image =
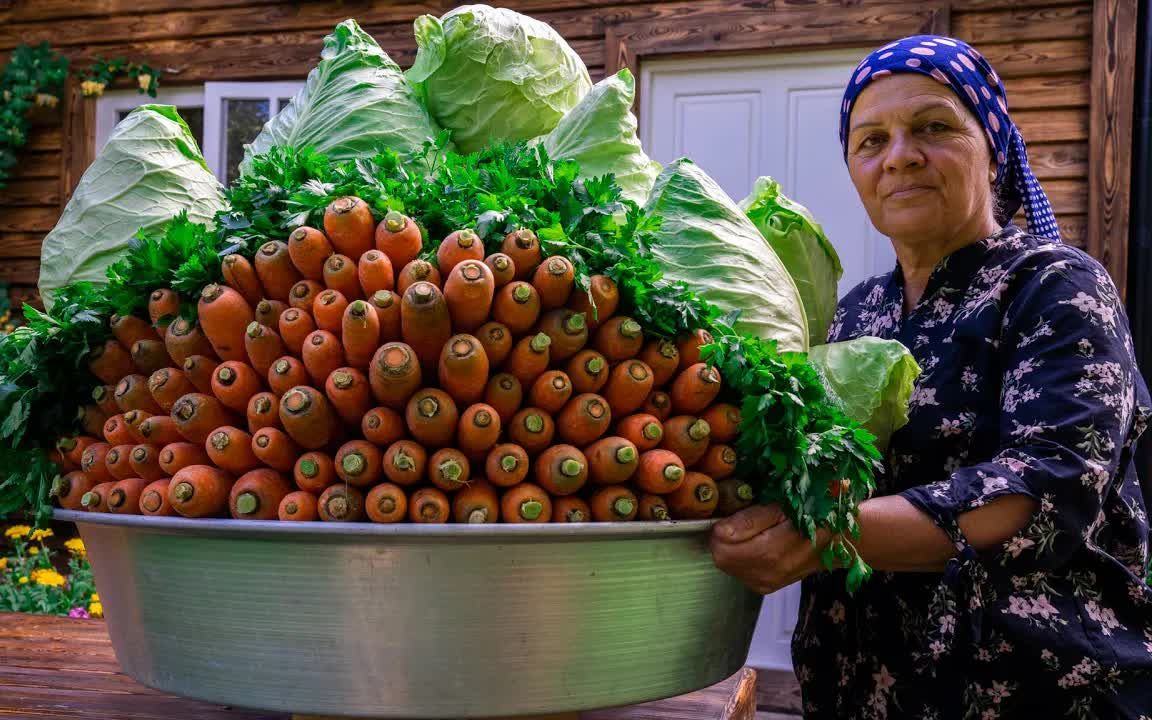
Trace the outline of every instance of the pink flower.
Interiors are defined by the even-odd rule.
[[[74,618],[82,618],[86,619],[90,618],[90,616],[86,609],[82,607],[75,607],[70,610],[67,617]]]

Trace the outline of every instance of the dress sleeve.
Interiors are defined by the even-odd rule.
[[[1000,496],[1019,493],[1036,499],[1040,507],[1030,523],[996,552],[1002,564],[1024,564],[1034,567],[1057,567],[1103,523],[1102,502],[1116,476],[1132,424],[1138,379],[1127,323],[1117,291],[1104,269],[1084,258],[1066,256],[1034,271],[1011,301],[1002,319],[998,340],[1002,373],[998,453],[987,461],[956,469],[947,480],[908,489],[900,494],[934,519],[963,551],[968,545],[957,524],[958,515],[979,507]]]

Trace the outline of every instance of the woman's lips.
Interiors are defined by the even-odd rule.
[[[909,186],[892,191],[888,196],[891,199],[902,199],[914,196],[921,193],[929,191],[933,189],[928,186]]]

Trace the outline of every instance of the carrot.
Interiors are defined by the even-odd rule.
[[[114,445],[109,451],[105,457],[105,464],[109,474],[116,480],[120,480],[135,476],[135,472],[132,468],[130,463],[132,450],[136,446],[133,444]]]
[[[150,340],[159,341],[160,337],[152,326],[144,320],[136,316],[113,314],[110,318],[109,324],[113,335],[123,347],[130,350],[138,340]]]
[[[444,294],[453,328],[458,331],[473,332],[488,320],[495,293],[495,281],[490,268],[485,264],[477,260],[465,260],[456,264],[446,275]]]
[[[472,524],[495,523],[499,521],[499,498],[493,486],[482,479],[477,479],[454,495],[452,499],[452,514],[455,522],[463,524]]]
[[[140,495],[138,507],[141,514],[151,516],[175,516],[175,512],[168,500],[168,493],[172,478],[164,477],[152,481],[144,487]]]
[[[567,374],[559,370],[551,370],[545,372],[534,381],[529,392],[529,404],[554,415],[560,411],[570,398],[573,392],[572,384]]]
[[[159,336],[163,337],[168,326],[175,320],[179,313],[180,304],[179,295],[171,289],[163,288],[152,291],[148,305],[148,313],[153,326],[158,332]]]
[[[641,360],[627,360],[619,363],[611,372],[602,393],[614,414],[619,417],[633,412],[641,407],[652,389],[653,377],[651,369]]]
[[[233,478],[221,469],[205,465],[193,465],[181,469],[173,476],[169,485],[168,500],[172,508],[182,516],[195,518],[220,516],[226,512],[229,504],[229,493],[233,484]]]
[[[734,449],[728,445],[712,443],[701,460],[696,464],[694,468],[717,481],[728,478],[735,472],[738,456]]]
[[[403,267],[397,277],[395,292],[402,297],[413,284],[420,282],[428,282],[438,287],[442,287],[442,276],[439,270],[429,262],[416,258]]]
[[[273,364],[268,373],[268,384],[272,392],[279,397],[295,386],[307,384],[311,381],[306,369],[299,359],[289,356],[284,356],[277,359]]]
[[[251,307],[237,291],[224,286],[210,284],[203,289],[198,305],[199,320],[203,331],[218,356],[223,360],[245,360],[244,340],[246,328],[255,318]]]
[[[261,463],[252,450],[252,436],[240,428],[229,426],[223,426],[213,431],[206,442],[205,449],[214,465],[222,469],[238,475],[258,467]]]
[[[585,447],[603,436],[611,425],[612,412],[610,407],[603,397],[592,393],[584,393],[574,397],[566,404],[557,417],[556,424],[560,437],[567,442],[580,447]]]
[[[506,326],[496,321],[491,321],[481,326],[477,331],[476,336],[480,342],[488,359],[490,367],[500,367],[512,350],[513,342],[512,334]]]
[[[738,437],[741,420],[741,412],[737,406],[727,403],[716,403],[704,410],[700,417],[708,422],[711,432],[711,440],[715,443],[730,443]]]
[[[423,374],[419,362],[413,349],[403,342],[389,342],[379,348],[374,355],[369,367],[369,382],[376,401],[389,409],[400,410],[406,407],[409,399],[421,386]]]
[[[561,256],[552,256],[541,262],[532,275],[532,284],[540,295],[541,307],[545,310],[562,307],[566,304],[572,292],[574,285],[574,270],[572,264],[565,258]]]
[[[641,412],[623,417],[617,424],[616,430],[617,434],[625,438],[635,445],[640,452],[644,452],[657,448],[663,439],[664,431],[662,422],[656,417],[650,414]]]
[[[531,483],[523,482],[506,491],[501,498],[500,508],[502,521],[508,523],[547,523],[551,521],[553,513],[551,499],[546,491]]]
[[[339,419],[325,396],[314,388],[306,386],[299,386],[292,389],[282,397],[279,412],[282,428],[301,446],[310,450],[321,448],[336,440],[340,434]]]
[[[433,453],[428,462],[429,478],[433,485],[446,492],[455,492],[469,483],[470,473],[470,464],[468,460],[460,450],[453,448],[443,448]]]
[[[382,290],[391,291],[395,284],[395,274],[392,263],[386,254],[377,250],[370,250],[361,257],[357,265],[357,273],[358,281],[365,297],[370,297],[375,293]]]
[[[132,439],[133,444],[147,443],[147,438],[140,432],[140,427],[143,422],[153,415],[141,410],[130,410],[123,415],[123,421]]]
[[[503,443],[495,446],[489,451],[485,460],[485,474],[489,482],[500,487],[511,487],[523,481],[527,476],[530,466],[529,456],[523,447],[512,443]]]
[[[457,407],[451,396],[439,389],[425,388],[413,394],[406,405],[405,420],[410,433],[419,442],[429,448],[440,448],[450,444],[455,434],[459,417]]]
[[[504,253],[494,253],[485,258],[484,262],[489,268],[493,276],[495,288],[500,288],[514,280],[516,275],[516,269],[515,264],[511,257]]]
[[[258,323],[266,326],[270,328],[274,328],[278,327],[280,316],[290,308],[290,305],[280,300],[266,299],[262,299],[254,308],[254,320]]]
[[[58,447],[65,455],[72,466],[77,469],[81,468],[83,454],[86,448],[94,443],[99,442],[97,438],[92,436],[79,436],[72,438],[62,438],[58,443]]]
[[[129,351],[120,345],[114,338],[110,338],[102,345],[96,346],[90,353],[88,357],[88,368],[103,384],[114,385],[124,376],[136,371]]]
[[[335,457],[335,469],[337,474],[344,482],[357,487],[369,487],[379,482],[382,469],[383,456],[381,450],[373,444],[364,440],[353,440],[341,445]]]
[[[526,336],[516,343],[505,364],[505,370],[519,380],[522,386],[529,387],[548,367],[550,360],[550,350],[551,340],[546,333],[538,333],[531,336]]]
[[[474,231],[470,229],[461,229],[451,233],[443,239],[437,250],[437,265],[443,277],[448,277],[456,265],[466,260],[473,260],[482,262],[484,258],[484,244]]]
[[[345,425],[351,428],[359,427],[365,415],[372,406],[372,394],[368,380],[361,371],[351,367],[342,367],[332,372],[325,383],[325,393]]]
[[[314,451],[305,453],[296,460],[293,472],[293,477],[297,487],[302,490],[318,494],[338,481],[335,470],[335,466],[331,456],[323,452]]]
[[[309,311],[294,308],[286,311],[280,318],[278,322],[279,333],[285,345],[292,354],[297,356],[301,354],[304,342],[308,335],[316,330],[315,322]]]
[[[359,198],[350,196],[338,198],[328,205],[323,216],[324,231],[336,251],[357,260],[366,252],[373,247],[376,223],[367,204]]]
[[[141,494],[150,481],[137,477],[130,477],[119,480],[109,489],[106,501],[108,511],[115,514],[131,514],[136,515],[140,514],[140,500]]]
[[[558,444],[550,447],[540,454],[534,465],[536,483],[553,496],[561,496],[573,494],[584,486],[588,478],[588,460],[578,448],[564,444]]]
[[[497,412],[503,424],[508,424],[521,406],[523,398],[523,391],[521,383],[513,376],[507,373],[499,373],[490,377],[485,387],[483,402],[493,407]]]
[[[245,346],[249,361],[253,369],[262,377],[266,377],[275,361],[286,353],[286,348],[280,336],[272,328],[254,321],[247,327],[245,339]]]
[[[325,289],[324,285],[315,280],[305,279],[293,285],[290,291],[290,296],[289,307],[310,311],[312,310],[316,299]]]
[[[376,227],[374,240],[376,249],[387,255],[394,268],[402,268],[418,257],[422,250],[423,240],[420,228],[413,220],[396,211],[389,211]]]
[[[446,493],[436,488],[429,487],[420,489],[414,492],[409,500],[408,517],[413,523],[447,523],[450,517],[450,503]]]
[[[292,286],[303,277],[294,266],[286,242],[272,240],[267,242],[257,251],[254,262],[256,274],[264,289],[263,297],[284,302],[289,300]]]
[[[116,402],[114,393],[116,389],[111,385],[98,385],[94,387],[91,395],[93,400],[102,411],[108,416],[121,412]]]
[[[679,353],[675,343],[665,339],[653,339],[646,343],[638,356],[641,361],[648,365],[653,372],[653,388],[661,388],[679,372]]]
[[[218,366],[212,378],[212,387],[213,393],[225,406],[234,411],[242,413],[247,410],[251,397],[262,390],[262,383],[260,377],[252,367],[241,361],[227,361]]]
[[[361,298],[363,294],[357,273],[357,267],[355,261],[346,255],[337,254],[330,257],[324,265],[324,284],[328,289],[336,291],[349,300]],[[321,319],[317,317],[317,323]]]
[[[536,330],[546,333],[552,341],[550,350],[551,360],[555,363],[563,362],[579,352],[587,344],[588,332],[584,315],[565,308],[559,308],[547,312],[541,318]]]
[[[499,415],[494,408],[483,403],[476,403],[466,408],[461,415],[457,435],[457,445],[470,462],[479,462],[484,459],[488,452],[498,441],[501,433],[502,425]]]
[[[439,359],[438,374],[441,387],[459,404],[466,404],[476,402],[482,397],[489,374],[489,362],[479,341],[475,337],[465,334],[458,334],[449,339],[443,346]]]
[[[706,421],[692,415],[680,415],[670,418],[664,425],[664,436],[661,442],[660,447],[675,453],[681,458],[686,466],[695,465],[703,456],[709,446],[710,438],[710,426]]]
[[[107,480],[98,483],[82,496],[81,501],[81,505],[84,510],[88,512],[94,512],[105,513],[110,512],[107,506],[107,498],[116,481],[112,480]]]
[[[389,342],[401,340],[401,298],[396,292],[380,290],[373,294],[369,301],[376,313],[379,322],[380,342]]]
[[[225,284],[240,294],[250,305],[255,306],[265,295],[264,287],[261,283],[256,270],[248,259],[238,254],[229,254],[222,259],[221,270]]]
[[[148,375],[163,367],[169,366],[173,362],[166,349],[164,341],[158,340],[138,340],[132,347],[131,352],[134,365],[141,373]]]
[[[216,359],[215,350],[200,326],[183,318],[178,318],[169,325],[165,335],[165,346],[174,363],[182,366],[188,357],[201,356]]]
[[[314,385],[322,387],[329,375],[337,369],[346,365],[343,349],[339,340],[333,333],[323,330],[316,330],[309,334],[305,340],[301,353],[303,363],[311,378]]]
[[[640,410],[641,412],[652,415],[661,422],[665,421],[671,414],[672,408],[670,396],[666,392],[660,391],[653,391],[646,399]]]
[[[625,522],[634,520],[638,511],[638,501],[634,493],[626,487],[621,485],[610,485],[598,489],[590,498],[590,506],[593,520],[599,522]]]
[[[685,474],[684,462],[674,453],[663,449],[656,449],[642,453],[639,460],[639,464],[634,478],[636,487],[646,493],[663,495],[674,491],[683,483]]]
[[[551,416],[536,408],[529,407],[521,410],[514,415],[509,424],[508,433],[508,438],[511,442],[521,446],[531,455],[538,455],[550,446],[556,431],[556,426]]]
[[[55,465],[58,472],[63,473],[73,471],[78,469],[78,465],[70,460],[64,448],[64,443],[68,443],[67,447],[71,448],[75,448],[75,439],[62,437],[58,438],[53,448],[49,453],[49,459]]]
[[[122,414],[118,414],[108,418],[102,429],[102,436],[109,443],[116,445],[133,443],[133,435]]]
[[[323,277],[323,267],[325,262],[334,252],[333,248],[327,237],[320,230],[306,226],[300,226],[289,235],[287,244],[290,258],[294,266],[305,279],[316,281]]]
[[[701,362],[700,348],[704,345],[714,342],[713,336],[707,331],[700,328],[690,333],[681,335],[677,340],[677,344],[680,358],[679,371],[682,372],[692,365]]]
[[[756,494],[754,488],[746,481],[733,477],[730,477],[716,481],[718,501],[715,513],[716,517],[726,517],[752,505],[755,500]]]
[[[625,482],[632,477],[638,466],[639,453],[635,444],[621,436],[608,436],[593,443],[584,450],[589,466],[589,479],[594,483],[600,485],[616,484]]]
[[[193,465],[208,465],[210,460],[202,445],[185,442],[176,442],[165,445],[158,455],[158,463],[168,476],[173,476],[183,468]]]
[[[715,481],[711,477],[699,472],[689,471],[685,473],[684,482],[674,491],[667,495],[668,506],[673,517],[677,519],[703,519],[711,517],[717,508],[718,500],[718,493]]]
[[[587,291],[575,290],[569,300],[568,305],[573,311],[584,314],[587,320],[587,325],[590,331],[594,331],[602,324],[614,315],[619,305],[620,296],[618,287],[614,281],[603,275],[593,275],[590,279],[590,286]]]
[[[368,492],[365,502],[365,509],[370,521],[378,523],[395,523],[402,522],[408,515],[408,499],[403,489],[392,483],[385,482],[377,485]]]
[[[77,409],[77,418],[80,427],[85,434],[95,435],[102,432],[103,426],[109,417],[95,404],[89,404],[81,407]]]
[[[219,427],[233,424],[236,418],[216,397],[200,393],[190,393],[181,397],[172,408],[171,415],[180,433],[190,442],[201,444],[205,443],[212,431]]]
[[[410,440],[398,440],[391,444],[385,452],[382,464],[383,471],[388,480],[398,485],[407,486],[413,486],[422,482],[424,478],[428,460],[426,450],[419,444]]]
[[[279,397],[271,392],[259,392],[252,396],[247,404],[245,413],[249,432],[254,433],[263,428],[279,428]]]
[[[288,481],[281,473],[269,468],[252,469],[237,479],[229,494],[229,507],[231,516],[236,519],[259,520],[278,520],[280,503],[292,490]]]
[[[317,496],[310,492],[299,490],[288,493],[282,500],[277,511],[278,519],[282,521],[316,521],[318,517],[318,509]]]
[[[343,293],[336,290],[328,289],[318,295],[312,309],[312,314],[318,328],[339,337],[342,332],[342,327],[344,314],[350,303]]]
[[[536,268],[541,262],[542,254],[538,238],[533,231],[526,229],[519,229],[506,235],[501,246],[502,252],[510,257],[513,261],[515,269],[515,277],[520,280],[531,277]]]
[[[157,406],[164,412],[168,412],[179,397],[189,392],[195,392],[196,388],[181,371],[173,367],[159,369],[148,378],[147,385],[150,395]]]
[[[637,519],[647,521],[666,521],[671,519],[667,502],[662,496],[651,494],[642,494],[639,499],[638,508]]]
[[[363,417],[360,424],[362,433],[366,440],[380,446],[387,446],[404,437],[405,433],[405,426],[403,417],[393,409],[381,406],[370,409]]]
[[[722,385],[720,373],[716,368],[701,362],[690,366],[676,376],[669,391],[674,411],[681,414],[698,414],[705,410],[718,396]]]
[[[616,316],[611,318],[599,327],[594,336],[593,345],[613,365],[621,361],[635,357],[641,351],[644,341],[642,328],[636,321],[629,317],[623,316]]]
[[[352,366],[358,368],[367,368],[380,343],[380,324],[379,317],[369,304],[362,300],[356,300],[347,306],[342,319],[341,334],[347,361]]]
[[[401,305],[401,337],[415,352],[425,373],[432,375],[436,370],[441,350],[452,335],[451,320],[443,293],[436,286],[426,282],[420,282],[413,285],[404,293]]]
[[[134,476],[142,478],[150,482],[166,476],[165,471],[159,466],[159,451],[156,445],[146,444],[142,444],[134,446],[129,455],[129,462]]]
[[[607,382],[609,375],[609,367],[607,361],[603,355],[593,349],[585,349],[577,353],[570,358],[566,366],[566,370],[576,393],[599,393]]]
[[[330,486],[322,492],[317,502],[317,511],[321,521],[332,522],[357,522],[363,518],[364,510],[364,496],[360,490],[351,486],[338,484]]]
[[[592,521],[591,509],[588,503],[578,496],[566,496],[555,499],[553,504],[552,523],[580,523]]]

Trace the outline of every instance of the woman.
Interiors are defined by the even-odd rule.
[[[843,571],[823,572],[817,547],[799,534],[775,506],[753,508],[717,525],[712,542],[716,565],[765,594],[803,578],[801,605],[792,654],[808,718],[1152,718],[1152,590],[1142,581],[1148,557],[1148,524],[1130,451],[1148,416],[1149,396],[1136,366],[1123,306],[1105,269],[1084,253],[1060,243],[1051,207],[1028,165],[1024,143],[1008,114],[1004,87],[982,56],[962,41],[919,35],[880,48],[860,63],[844,94],[840,135],[851,178],[876,229],[891,238],[899,263],[893,272],[864,282],[843,299],[830,332],[831,342],[867,335],[898,339],[911,349],[924,371],[910,402],[910,423],[893,436],[876,496],[861,505],[859,552],[877,572],[854,597],[846,594]],[[1022,205],[1029,232],[1006,224]]]

